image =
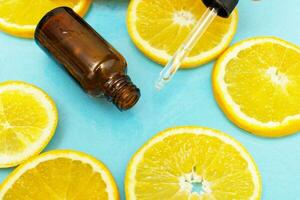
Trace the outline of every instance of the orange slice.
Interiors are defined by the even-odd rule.
[[[40,153],[45,147],[53,136],[55,132],[58,120],[58,116],[57,109],[52,99],[47,94],[36,87],[26,83],[20,82],[10,82],[0,83],[0,168],[10,167],[15,166],[23,162],[29,158]]]
[[[269,37],[260,37],[258,38],[252,38],[238,43],[229,49],[221,56],[216,64],[213,74],[213,86],[216,98],[220,106],[228,117],[236,124],[240,127],[250,132],[261,136],[272,137],[276,137],[288,135],[296,132],[300,130],[300,94],[299,90],[300,86],[300,48],[295,45],[277,38]]]
[[[35,28],[38,23],[45,14],[51,10],[57,7],[63,6],[67,6],[73,8],[79,15],[83,16],[87,11],[92,1],[93,0],[54,0],[56,1],[50,0],[4,0],[0,2],[0,30],[12,35],[27,38],[33,38]]]
[[[186,126],[188,127],[175,127],[161,132],[149,141],[135,154],[131,160],[127,170],[125,183],[126,197],[127,200],[209,200],[231,200],[235,199],[252,200],[259,200],[261,196],[262,185],[258,169],[254,161],[249,154],[241,144],[229,136],[218,131],[206,128]]]
[[[206,8],[200,0],[178,0],[174,2],[173,0],[131,0],[128,11],[127,20],[127,25],[130,36],[137,47],[149,58],[163,65],[165,65],[171,58],[181,44],[186,38],[195,25],[197,21],[204,12]],[[185,68],[195,67],[208,62],[212,60],[225,50],[231,41],[236,31],[238,19],[237,11],[235,11],[229,19],[226,19],[219,17],[214,21],[188,57],[185,60],[182,67]]]
[[[110,172],[104,164],[92,157],[83,153],[70,150],[54,150],[40,155],[30,160],[13,171],[6,179],[0,187],[0,199],[5,200],[29,199],[32,200],[55,199],[76,200],[119,200],[119,195],[116,184]]]

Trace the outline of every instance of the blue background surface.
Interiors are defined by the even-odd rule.
[[[70,149],[79,150],[90,154],[103,161],[111,170],[118,184],[122,198],[124,199],[123,181],[128,161],[138,148],[156,133],[166,128],[181,125],[198,125],[218,129],[231,135],[240,141],[249,151],[257,163],[263,178],[263,199],[270,200],[299,200],[300,186],[299,182],[300,176],[300,134],[278,139],[264,139],[249,134],[233,125],[224,115],[218,107],[212,94],[211,81],[211,73],[213,66],[213,62],[199,68],[191,70],[180,71],[172,82],[166,89],[159,93],[155,91],[153,84],[162,68],[142,55],[135,47],[131,41],[126,30],[125,17],[128,4],[128,0],[95,0],[90,11],[86,17],[87,21],[127,58],[129,66],[129,74],[142,91],[142,98],[135,108],[127,112],[119,112],[114,106],[102,99],[94,99],[86,95],[67,73],[37,47],[35,43],[31,40],[20,39],[0,33],[0,81],[11,80],[20,80],[35,84],[43,89],[53,97],[59,109],[59,125],[55,136],[45,151],[53,149]],[[294,43],[300,45],[300,5],[299,0],[263,0],[259,1],[241,0],[239,6],[239,27],[233,43],[249,37],[268,35],[277,36]],[[9,174],[11,170],[0,169],[0,182]]]

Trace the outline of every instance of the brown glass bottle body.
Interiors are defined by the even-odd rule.
[[[70,8],[65,7],[61,7],[53,10],[45,15],[38,25],[35,34],[35,38],[38,44],[44,48],[48,52],[60,63],[64,66],[67,71],[77,80],[86,92],[93,96],[100,96],[103,94],[116,105],[119,109],[124,110],[131,108],[138,100],[140,96],[139,90],[131,81],[127,75],[127,63],[123,56],[106,41],[90,26]]]

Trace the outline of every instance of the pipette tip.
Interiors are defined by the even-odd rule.
[[[167,82],[167,81],[163,79],[160,79],[156,81],[155,86],[156,90],[159,91],[163,89]]]

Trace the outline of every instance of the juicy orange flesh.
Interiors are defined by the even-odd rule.
[[[252,196],[254,190],[254,186],[250,172],[248,170],[248,164],[241,156],[238,151],[231,146],[214,137],[202,135],[188,134],[179,134],[174,137],[167,137],[162,141],[157,143],[147,150],[144,155],[144,159],[138,164],[135,179],[135,193],[138,200],[159,199],[176,199],[180,200],[195,199],[212,199],[212,195],[216,199],[228,200],[231,199],[247,199]],[[189,192],[191,191],[180,190],[180,184],[179,179],[185,175],[194,172],[204,180],[210,183],[210,193],[205,193],[201,195]]]
[[[0,94],[0,154],[7,155],[12,155],[16,154],[21,153],[27,148],[29,144],[33,143],[40,138],[42,130],[46,128],[49,119],[46,110],[36,98],[30,94],[18,91],[13,90],[11,91],[7,91]]]
[[[64,200],[73,199],[107,200],[108,196],[106,190],[106,185],[99,173],[94,172],[91,166],[82,162],[65,158],[58,158],[53,160],[43,162],[39,164],[34,168],[27,171],[16,181],[5,195],[3,200],[30,199],[66,199]]]
[[[25,0],[27,1],[21,0],[0,0],[0,19],[2,18],[4,21],[10,24],[25,25],[36,25],[47,12],[57,7],[64,6],[73,7],[78,4],[81,0]]]
[[[163,0],[165,1],[157,0],[151,1],[144,1],[138,5],[137,12],[138,17],[136,22],[139,33],[142,38],[150,43],[155,48],[165,50],[168,54],[173,55],[188,35],[195,25],[195,23],[201,16],[204,12],[206,8],[201,1],[189,0]],[[232,18],[226,19],[218,17],[209,28],[208,30],[203,36],[191,53],[190,57],[198,55],[204,51],[208,51],[217,46],[222,40],[225,34],[228,33]],[[194,22],[183,26],[175,22],[174,21],[174,15],[178,14],[181,11],[190,13]],[[188,16],[184,15],[180,18],[184,20]]]
[[[227,85],[228,92],[232,98],[234,102],[240,106],[241,111],[250,117],[252,117],[262,122],[282,122],[286,117],[300,114],[300,89],[300,53],[294,50],[286,48],[279,44],[265,43],[253,46],[250,48],[243,50],[233,59],[227,64],[226,69],[225,81]]]

